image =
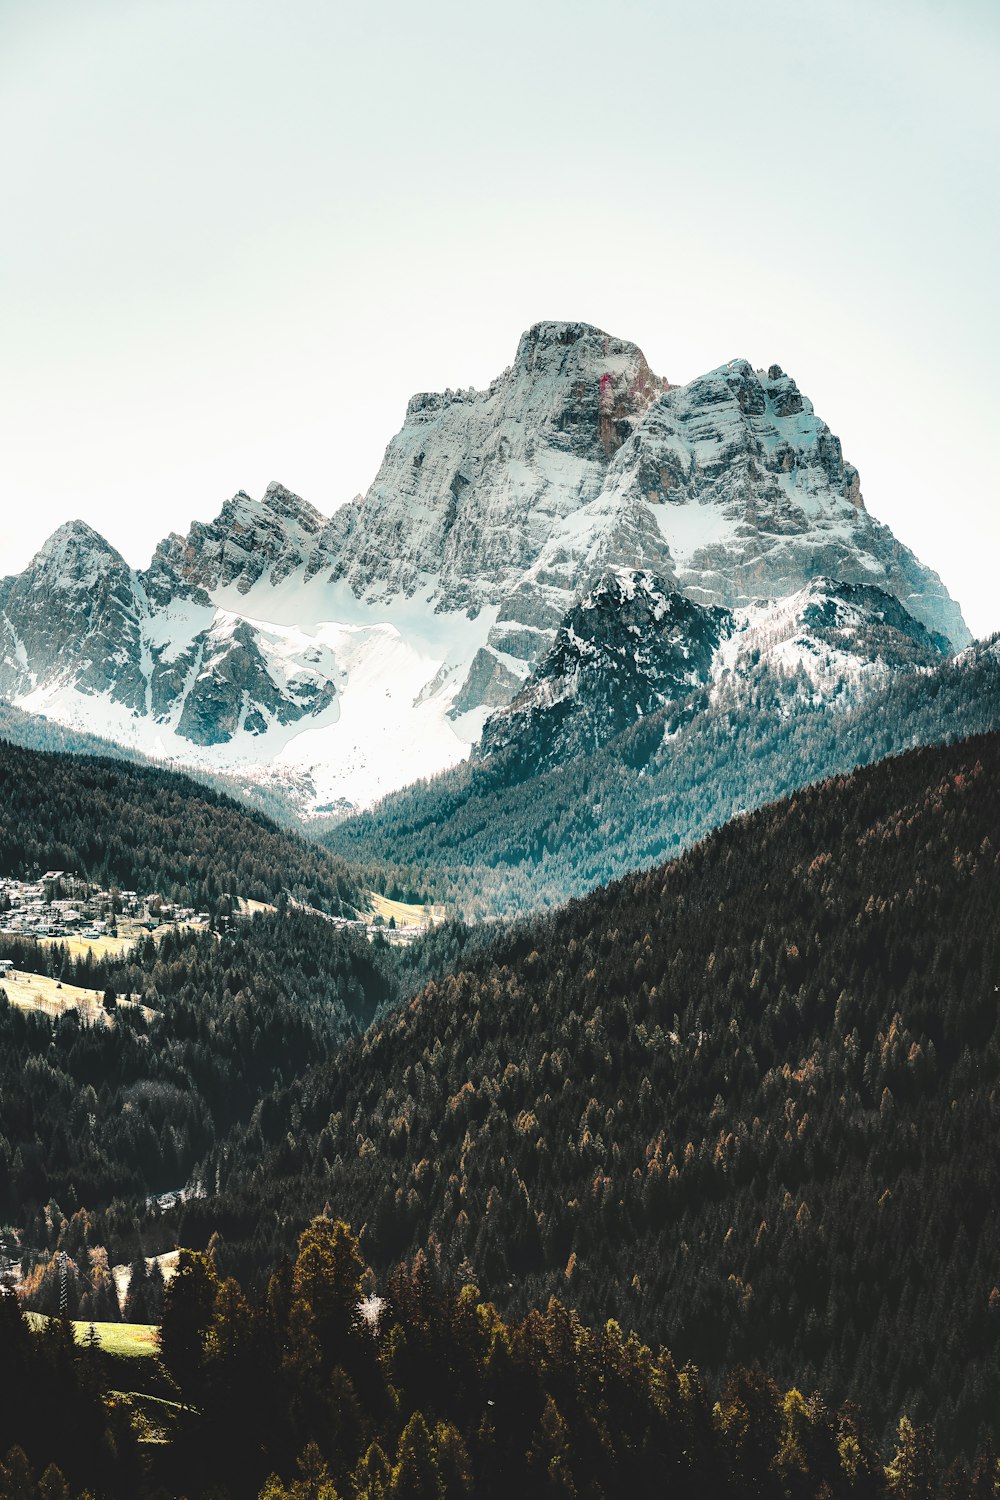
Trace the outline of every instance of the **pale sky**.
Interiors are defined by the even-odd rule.
[[[996,0],[754,0],[503,0],[404,0],[0,0],[0,574],[18,570],[58,523],[79,515],[143,566],[161,535],[214,515],[226,496],[279,479],[327,513],[368,485],[413,391],[485,384],[511,361],[521,330],[540,318],[581,318],[639,343],[656,371],[679,383],[736,356],[785,367],[842,440],[872,512],[941,574],[977,635],[1000,628],[996,395],[1000,27]]]

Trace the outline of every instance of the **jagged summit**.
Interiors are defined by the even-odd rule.
[[[600,494],[610,460],[665,384],[654,376],[637,346],[584,324],[540,323],[522,336],[513,364],[485,390],[426,393],[410,400],[403,428],[390,443],[377,477],[365,496],[334,514],[323,540],[322,555],[334,580],[344,580],[356,598],[372,602],[399,594],[409,598],[426,591],[440,610],[480,610],[498,604],[518,586],[554,528]]]
[[[279,483],[272,480],[260,501],[241,490],[225,502],[212,523],[193,522],[185,538],[172,533],[156,551],[150,571],[159,576],[164,570],[175,575],[180,583],[207,591],[233,587],[244,596],[261,577],[275,585],[304,565],[328,521],[317,509]]]
[[[104,536],[81,519],[74,519],[61,524],[43,544],[28,564],[28,572],[43,567],[60,566],[73,560],[78,563],[86,558],[104,557],[115,563],[123,563],[123,557]]]
[[[614,336],[593,325],[578,321],[543,320],[532,325],[520,336],[512,367],[513,372],[536,375],[542,372],[583,371],[596,368],[602,375],[617,365],[638,371],[653,386],[662,389],[668,383],[653,375],[639,346],[631,341]]]
[[[314,534],[327,525],[329,519],[313,506],[278,481],[273,480],[268,483],[260,504],[267,510],[287,518],[292,518],[307,531]]]
[[[336,669],[329,652],[308,642],[273,638],[212,602],[207,588],[258,577],[269,566],[277,577],[290,549],[298,546],[294,568],[324,523],[319,513],[280,487],[273,487],[264,503],[238,492],[209,527],[194,526],[186,539],[173,532],[158,546],[149,570],[136,573],[108,541],[83,521],[70,521],[56,530],[21,575],[0,583],[0,689],[22,706],[156,753],[175,740],[193,747],[276,736],[305,715],[322,715],[336,705]]]
[[[81,518],[74,518],[62,523],[51,535],[39,550],[39,555],[48,551],[56,544],[70,540],[93,545],[106,550],[114,550],[105,537]]]
[[[521,335],[511,364],[485,388],[414,395],[370,488],[328,517],[276,480],[257,498],[239,489],[212,519],[164,537],[145,572],[136,572],[85,522],[59,528],[22,576],[0,584],[0,691],[76,726],[128,739],[153,753],[183,758],[195,745],[212,754],[208,764],[294,780],[315,808],[366,801],[465,759],[492,712],[498,733],[509,704],[560,711],[565,746],[694,684],[711,654],[711,673],[745,673],[744,646],[805,675],[821,696],[872,671],[897,671],[968,643],[969,631],[942,582],[865,509],[858,474],[794,380],[775,363],[763,370],[737,358],[679,387],[652,372],[639,346],[581,321],[542,321]]]

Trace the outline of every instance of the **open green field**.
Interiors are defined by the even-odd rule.
[[[77,1342],[83,1343],[91,1326],[96,1329],[101,1350],[110,1354],[136,1358],[157,1357],[157,1325],[106,1322],[93,1324],[83,1321],[73,1321],[71,1325]],[[49,1319],[44,1315],[28,1311],[26,1315],[30,1325],[37,1330],[43,1327]]]

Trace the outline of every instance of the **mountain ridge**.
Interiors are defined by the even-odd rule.
[[[808,652],[787,656],[788,630],[754,663],[760,637],[753,626],[744,638],[750,657],[748,672],[721,671],[711,684],[645,715],[592,752],[548,759],[545,742],[527,726],[490,754],[393,794],[377,805],[317,832],[327,846],[347,859],[384,858],[421,868],[423,879],[470,919],[506,917],[552,907],[680,852],[732,818],[823,779],[919,746],[951,743],[971,735],[1000,730],[1000,637],[977,644],[929,669],[904,665],[895,669],[865,663],[860,688]]]
[[[257,779],[299,799],[304,811],[367,805],[408,782],[465,761],[491,715],[515,701],[580,603],[614,569],[649,572],[698,605],[735,611],[789,598],[818,576],[887,590],[930,632],[960,650],[971,637],[940,579],[867,513],[856,471],[796,385],[777,365],[758,371],[739,359],[679,387],[653,374],[638,346],[583,323],[542,322],[522,335],[512,365],[484,389],[415,395],[369,490],[328,517],[275,481],[258,501],[239,490],[213,520],[164,537],[146,570],[131,570],[114,548],[84,523],[60,528],[20,575],[0,582],[0,690],[15,706],[118,741],[168,763]]]

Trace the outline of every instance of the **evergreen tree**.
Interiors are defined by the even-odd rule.
[[[159,1340],[160,1353],[166,1367],[177,1383],[185,1400],[199,1399],[202,1388],[207,1342],[213,1320],[218,1283],[214,1273],[203,1254],[181,1250],[177,1271],[166,1290]]]

